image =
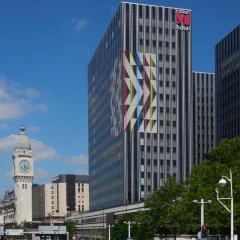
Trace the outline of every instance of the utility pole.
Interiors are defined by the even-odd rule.
[[[201,201],[195,200],[193,200],[193,203],[201,204],[201,228],[204,224],[204,204],[209,204],[213,201],[209,200],[204,201],[204,199],[199,200]]]

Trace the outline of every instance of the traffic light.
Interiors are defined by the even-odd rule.
[[[205,225],[204,224],[201,228],[201,238],[208,238],[208,227]]]

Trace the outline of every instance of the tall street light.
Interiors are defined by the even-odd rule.
[[[134,224],[136,222],[127,221],[129,222],[124,222],[124,223],[128,224],[128,236],[127,240],[131,240],[132,239],[131,236],[131,224]]]
[[[220,186],[224,187],[227,183],[228,181],[230,184],[230,197],[226,198],[219,198],[219,190],[217,189],[215,189],[217,197],[217,199],[224,208],[230,213],[231,217],[231,240],[234,240],[234,211],[233,204],[234,206],[233,199],[233,187],[232,176],[232,172],[230,169],[230,177],[222,176],[222,177],[219,181]],[[230,209],[220,200],[230,200],[231,202],[231,207]]]
[[[204,205],[207,204],[209,204],[213,201],[209,200],[204,201],[204,199],[199,200],[201,201],[195,200],[193,200],[193,203],[201,204],[201,227],[204,226]]]
[[[111,240],[111,225],[109,223],[108,228],[108,239]]]

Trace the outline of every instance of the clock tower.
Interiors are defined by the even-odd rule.
[[[18,137],[16,145],[12,155],[13,163],[13,177],[15,184],[15,195],[16,199],[15,204],[16,209],[15,218],[16,224],[20,224],[24,222],[32,222],[32,182],[34,174],[33,171],[33,156],[30,142],[25,132],[25,128],[21,126]]]

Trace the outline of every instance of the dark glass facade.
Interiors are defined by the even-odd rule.
[[[207,154],[211,148],[215,147],[215,138],[216,132],[215,123],[215,119],[216,114],[215,109],[215,79],[213,73],[193,72],[193,78],[192,76],[193,82],[193,164],[196,165],[200,164],[205,159]]]
[[[217,115],[216,119],[217,131],[217,142],[224,138],[231,138],[235,137],[240,136],[240,93],[239,95],[240,87],[240,25],[239,25],[218,43],[215,48],[215,63],[216,85],[216,109]]]
[[[88,77],[89,107],[89,164],[90,186],[90,209],[93,210],[142,201],[156,188],[160,187],[169,176],[174,176],[179,180],[185,180],[192,166],[192,87],[191,10],[187,10],[148,5],[128,3],[121,3],[95,53],[89,65]]]

